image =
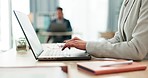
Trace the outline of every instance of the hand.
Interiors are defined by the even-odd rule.
[[[73,47],[78,48],[76,49],[86,50],[86,42],[76,37],[75,38],[68,40],[64,41],[65,43],[64,47],[61,49],[63,50],[68,47],[68,48]]]
[[[82,40],[77,37],[75,37],[72,39],[63,41],[66,43],[72,40]]]

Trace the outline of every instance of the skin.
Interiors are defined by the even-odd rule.
[[[57,12],[57,17],[59,20],[63,19],[63,12],[61,10],[57,10],[56,14]]]
[[[86,41],[84,41],[78,38],[79,37],[75,37],[72,39],[63,41],[65,42],[65,43],[64,47],[61,49],[64,50],[65,48],[69,48],[70,50],[71,47],[75,47],[75,48],[83,50],[86,50]],[[59,19],[63,19],[63,12],[61,10],[57,10],[57,18]]]
[[[72,47],[74,47],[81,50],[86,50],[86,41],[84,41],[78,38],[79,37],[75,37],[72,39],[64,41],[65,43],[64,47],[61,49],[64,50],[65,48],[69,48],[70,49]]]

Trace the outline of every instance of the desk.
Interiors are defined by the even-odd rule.
[[[72,32],[39,32],[39,34],[46,36],[63,36],[72,35],[74,33]]]
[[[50,38],[48,37],[53,36],[70,36],[74,33],[72,32],[49,32],[41,31],[40,30],[39,35],[45,36],[46,37],[44,41],[45,42],[47,42],[51,40]],[[51,42],[52,42],[53,41],[51,41]]]
[[[0,53],[0,66],[14,66],[29,65],[44,65],[53,66],[58,65],[56,66],[61,65],[66,65],[68,66],[68,70],[69,78],[148,78],[148,69],[147,69],[144,71],[136,71],[132,72],[118,73],[113,74],[101,75],[96,75],[88,74],[84,72],[77,70],[77,68],[76,63],[79,62],[85,62],[83,61],[38,61],[34,59],[36,58],[34,58],[32,53],[29,50],[26,54],[22,54],[16,53],[16,51],[12,49],[13,50],[8,51],[10,52]],[[140,63],[142,63],[148,65],[148,60],[145,60]],[[91,59],[93,60],[89,60],[92,61],[97,60],[95,59]]]

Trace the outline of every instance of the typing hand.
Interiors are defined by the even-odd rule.
[[[65,43],[64,48],[63,46],[62,51],[66,48],[68,47],[70,49],[72,47],[74,47],[78,49],[85,50],[86,50],[86,42],[76,37],[75,38],[68,40],[64,41]]]
[[[75,37],[72,39],[63,41],[66,43],[72,40],[82,40],[77,37]]]

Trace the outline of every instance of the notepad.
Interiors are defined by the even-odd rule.
[[[144,70],[148,67],[147,66],[143,64],[135,62],[133,62],[129,64],[127,63],[126,65],[125,63],[121,64],[114,64],[120,62],[120,63],[123,62],[127,62],[125,61],[92,61],[90,62],[85,62],[77,63],[77,65],[78,69],[84,71],[95,74],[96,75],[107,74],[116,73],[127,72]]]

